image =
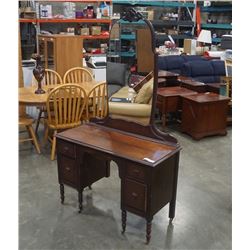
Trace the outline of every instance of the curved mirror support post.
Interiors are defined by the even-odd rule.
[[[110,31],[110,36],[109,47],[107,53],[107,66],[106,79],[108,87],[109,105],[109,115],[104,121],[94,121],[94,122],[128,132],[166,141],[176,144],[176,139],[158,130],[154,124],[154,120],[156,104],[158,75],[157,58],[155,51],[155,40],[154,29],[152,25],[149,21],[144,19],[140,13],[131,8],[124,14],[122,18],[114,23]]]

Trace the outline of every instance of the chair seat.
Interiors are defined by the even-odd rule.
[[[38,154],[40,154],[41,153],[39,145],[33,129],[32,126],[32,125],[34,121],[30,116],[26,115],[27,116],[23,116],[19,117],[19,126],[26,126],[27,131],[29,134],[30,135],[29,138],[19,138],[19,142],[32,141],[36,149]]]
[[[52,120],[50,124],[47,126],[51,129],[56,129],[58,130],[63,129],[67,129],[75,127],[81,125],[81,121],[73,123],[67,124],[69,123],[65,123],[60,125],[57,124],[57,126],[55,120]]]
[[[19,125],[29,126],[30,125],[34,122],[33,118],[32,118],[28,116],[22,116],[24,117],[19,117]]]

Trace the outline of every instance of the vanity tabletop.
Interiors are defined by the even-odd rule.
[[[179,146],[172,146],[165,143],[156,141],[151,139],[147,137],[138,136],[114,129],[92,123],[87,123],[78,127],[71,129],[65,131],[57,134],[56,137],[73,143],[91,148],[106,153],[119,157],[127,159],[147,165],[154,167],[180,150]]]

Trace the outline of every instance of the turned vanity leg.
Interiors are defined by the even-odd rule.
[[[79,211],[77,212],[81,213],[83,205],[82,207],[82,200],[83,202],[82,196],[83,198],[82,194],[83,190],[78,190],[78,197],[79,207]]]
[[[122,210],[122,232],[120,233],[124,234],[126,227],[126,220],[127,214],[126,210]]]
[[[61,204],[65,203],[64,202],[64,197],[65,199],[64,192],[64,185],[62,184],[60,184],[60,192]]]
[[[171,222],[175,216],[176,199],[177,191],[178,174],[179,162],[179,152],[176,157],[175,164],[174,175],[173,188],[172,199],[169,205],[169,216]]]
[[[146,230],[146,244],[149,244],[151,237],[151,231],[152,223],[152,219],[148,220],[147,219]]]

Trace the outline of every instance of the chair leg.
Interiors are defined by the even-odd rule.
[[[32,126],[31,124],[29,127],[28,125],[28,130],[33,140],[35,148],[36,148],[38,154],[40,154],[41,153],[37,139]]]
[[[37,134],[40,122],[43,111],[44,110],[40,110],[39,113],[38,118],[36,124],[35,133]]]
[[[45,134],[44,132],[43,146],[45,146],[48,140],[49,130],[49,128],[47,124],[46,123]]]
[[[32,135],[30,131],[30,125],[27,125],[25,126],[29,136],[29,138],[32,138],[33,139]],[[31,143],[34,145],[34,141],[32,139]]]
[[[55,158],[56,143],[56,135],[57,131],[55,129],[53,136],[52,148],[51,153],[51,160],[54,160]]]

